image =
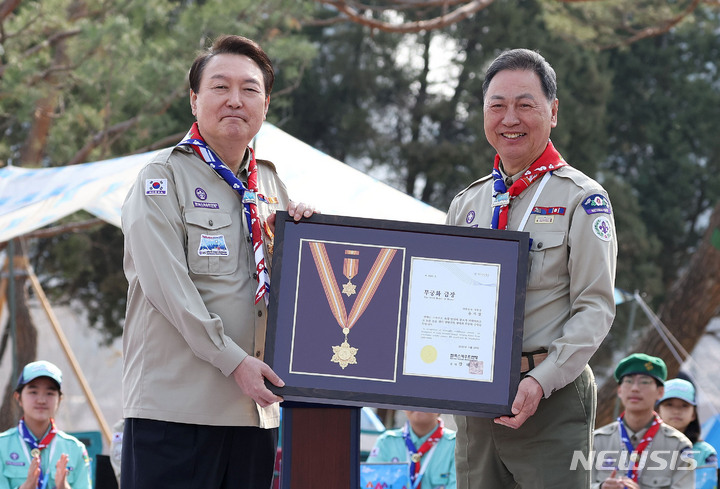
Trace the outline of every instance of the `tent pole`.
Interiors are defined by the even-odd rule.
[[[27,270],[32,286],[40,301],[56,334],[69,362],[70,363],[83,390],[93,412],[99,424],[107,445],[110,446],[112,438],[112,433],[96,400],[75,356],[59,323],[36,276],[29,265],[27,264]]]
[[[5,305],[6,297],[8,282],[7,274],[8,274],[7,264],[2,267],[2,278],[0,281],[0,315]]]
[[[18,359],[16,337],[16,306],[15,271],[14,267],[15,255],[15,240],[11,239],[8,243],[7,251],[8,269],[8,299],[9,315],[10,337],[12,353],[12,379],[18,378]]]

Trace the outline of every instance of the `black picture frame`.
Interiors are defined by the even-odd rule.
[[[519,384],[529,249],[529,233],[318,214],[296,222],[285,212],[278,212],[275,233],[265,361],[286,382],[282,389],[266,383],[271,390],[288,401],[415,410],[489,417],[508,415]],[[437,290],[423,284],[435,275],[421,273],[425,266],[429,271],[450,269],[490,271],[492,286],[481,299],[491,306],[475,310],[473,305],[478,281],[466,286],[453,280],[438,282]],[[454,326],[458,321],[470,324],[457,334]],[[472,348],[490,352],[479,361]],[[455,348],[471,348],[465,353],[447,353]],[[454,339],[471,331],[473,340]],[[353,326],[345,337],[341,324]],[[416,345],[429,341],[433,346],[417,349]],[[458,302],[470,290],[471,301]],[[350,286],[346,296],[336,292]],[[465,314],[485,317],[465,319]],[[342,348],[343,336],[350,346]],[[359,265],[352,265],[352,258],[359,260]],[[440,340],[426,340],[436,334]],[[445,312],[425,314],[426,310]],[[345,308],[338,304],[340,296]]]

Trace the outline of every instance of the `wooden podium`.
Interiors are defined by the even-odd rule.
[[[280,471],[280,489],[306,489],[324,487],[336,489],[359,489],[360,447],[360,408],[293,402],[283,402],[281,434],[282,455]]]

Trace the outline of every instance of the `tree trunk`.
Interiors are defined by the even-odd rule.
[[[15,290],[15,296],[14,300],[16,325],[16,343],[18,375],[21,368],[28,363],[35,360],[37,353],[37,331],[33,323],[28,306],[28,294],[26,284],[26,270],[25,266],[27,259],[24,255],[20,246],[16,246],[14,261],[15,274],[14,278]],[[4,431],[18,423],[21,411],[13,396],[17,381],[17,377],[13,378],[11,371],[6,390],[3,395],[2,404],[0,408],[0,431]],[[8,296],[8,305],[14,299]],[[9,320],[5,327],[10,328]]]
[[[708,228],[698,250],[693,256],[687,270],[671,289],[668,298],[661,308],[659,318],[686,351],[691,352],[704,333],[707,325],[716,314],[720,305],[720,202],[713,210]],[[680,366],[654,327],[648,327],[629,353],[641,352],[660,357],[666,362],[668,369],[668,379],[677,376]],[[600,388],[598,394],[598,406],[596,426],[601,426],[610,422],[612,418],[617,383],[611,377]]]

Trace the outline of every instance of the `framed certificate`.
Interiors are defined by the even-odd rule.
[[[295,222],[284,211],[277,215],[265,360],[286,383],[282,388],[267,386],[286,400],[332,404],[418,410],[494,417],[510,413],[519,380],[529,243],[528,233],[323,215]]]

